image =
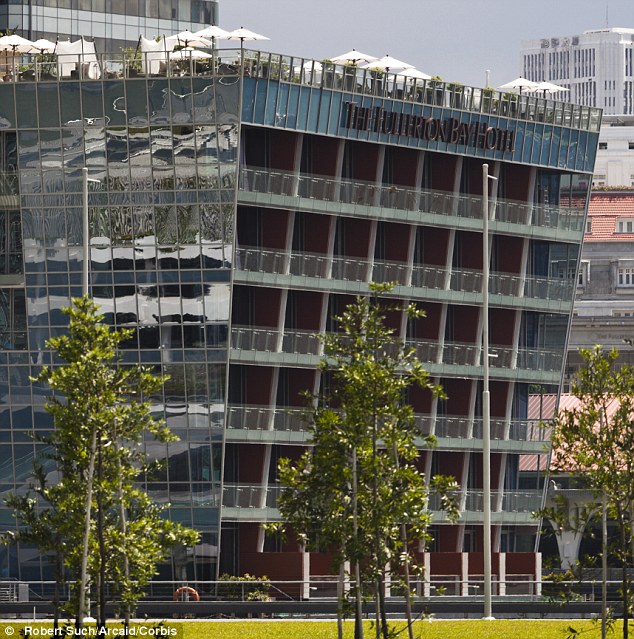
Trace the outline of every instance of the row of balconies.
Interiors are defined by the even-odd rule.
[[[268,406],[242,405],[229,405],[226,420],[226,429],[257,431],[269,431],[301,433],[305,432],[307,426],[306,409],[293,407],[273,408]],[[468,416],[438,416],[415,414],[415,422],[421,436],[434,435],[439,438],[482,439],[482,419]],[[551,428],[549,424],[527,419],[508,419],[492,418],[490,428],[491,440],[543,443],[545,446],[550,439]]]
[[[281,489],[279,485],[268,486],[244,484],[230,484],[224,483],[222,503],[224,508],[252,509],[265,509],[276,510]],[[491,490],[491,512],[526,513],[532,513],[542,508],[543,491],[539,490],[509,491]],[[483,490],[469,490],[457,491],[455,495],[461,512],[483,512]],[[428,506],[430,512],[440,512],[440,496],[431,493]],[[275,514],[268,513],[268,519],[275,518]]]
[[[255,351],[269,353],[280,353],[300,355],[323,356],[323,342],[315,331],[288,329],[280,330],[272,328],[258,328],[243,326],[233,326],[231,336],[233,349],[240,351]],[[539,348],[517,348],[507,345],[490,345],[490,365],[492,369],[518,369],[551,372],[561,372],[563,355],[562,350]],[[404,343],[415,350],[416,355],[422,363],[478,367],[482,365],[482,348],[479,344],[451,342],[440,343],[436,341],[409,339]]]
[[[241,168],[239,187],[242,191],[305,198],[349,204],[415,212],[409,219],[413,222],[421,223],[421,212],[448,217],[482,219],[482,197],[435,190],[409,188],[395,185],[384,185],[366,181],[320,176],[249,167]],[[585,217],[585,208],[571,208],[502,199],[496,199],[490,216],[493,221],[571,231],[579,231],[583,229]]]
[[[237,248],[236,261],[237,270],[279,275],[284,274],[296,276],[356,282],[395,282],[399,285],[465,293],[482,293],[482,272],[478,270],[446,268],[398,262],[374,261],[302,252],[273,251],[252,247]],[[489,294],[495,295],[567,302],[571,302],[576,283],[571,279],[535,277],[496,272],[491,272],[489,280]]]

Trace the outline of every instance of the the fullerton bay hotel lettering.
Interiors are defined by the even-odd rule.
[[[389,111],[381,107],[362,107],[353,102],[346,102],[345,127],[358,130],[405,136],[431,141],[439,141],[477,148],[507,152],[513,152],[515,143],[515,131],[488,126],[486,122],[463,123],[454,118],[443,119]]]

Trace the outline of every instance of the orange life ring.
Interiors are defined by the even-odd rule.
[[[173,597],[173,601],[186,600],[200,601],[200,597],[198,593],[194,588],[188,587],[180,587],[174,592]],[[180,596],[184,594],[185,595],[184,599]]]

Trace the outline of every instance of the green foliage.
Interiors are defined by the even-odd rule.
[[[404,307],[387,304],[379,298],[392,290],[389,284],[371,285],[371,298],[358,297],[336,320],[340,331],[323,337],[325,358],[321,363],[322,372],[332,380],[330,392],[314,399],[309,427],[313,446],[297,461],[282,459],[279,466],[279,476],[282,487],[279,503],[283,524],[269,527],[275,529],[291,527],[309,550],[333,552],[337,569],[346,561],[363,566],[363,579],[375,584],[380,597],[386,566],[391,565],[392,579],[396,581],[416,564],[414,553],[420,542],[425,542],[431,518],[427,508],[430,490],[441,492],[443,505],[454,518],[458,511],[452,493],[458,486],[453,478],[435,478],[427,483],[421,470],[420,435],[415,422],[413,408],[404,399],[409,388],[416,386],[442,396],[442,389],[433,385],[413,349],[407,348],[387,322],[388,314],[404,314],[413,318],[422,316],[422,312],[413,306]]]
[[[40,440],[47,445],[47,454],[34,467],[33,497],[13,495],[6,503],[13,508],[20,528],[18,540],[33,543],[43,552],[54,553],[63,569],[58,570],[57,580],[80,578],[91,462],[94,468],[88,560],[89,587],[97,582],[103,587],[106,581],[112,584],[124,610],[131,611],[150,579],[155,575],[157,563],[164,559],[169,549],[180,544],[193,545],[198,534],[164,518],[163,506],[156,505],[137,484],[147,465],[142,441],[148,436],[162,442],[175,440],[163,422],[152,418],[148,398],[161,388],[165,379],[140,366],[124,366],[118,363],[117,347],[132,334],[130,330],[114,331],[104,324],[95,303],[86,297],[73,300],[73,307],[64,310],[69,319],[68,334],[49,340],[48,346],[54,350],[61,364],[52,369],[46,367],[33,380],[48,385],[53,392],[45,408],[54,418],[55,430]],[[50,481],[43,469],[45,464],[56,469],[56,481]],[[103,606],[105,590],[96,589],[95,599]],[[72,614],[77,615],[79,603],[76,598]]]
[[[634,421],[634,368],[629,365],[616,366],[618,354],[615,350],[606,353],[598,345],[593,349],[579,351],[585,361],[572,386],[572,394],[578,399],[578,407],[562,411],[555,422],[553,430],[553,457],[552,466],[556,472],[563,472],[580,478],[585,486],[596,493],[596,502],[588,506],[583,516],[587,518],[601,513],[601,503],[605,495],[608,514],[617,524],[619,538],[612,552],[622,566],[622,581],[621,592],[624,609],[623,630],[627,637],[629,612],[631,601],[628,568],[632,563],[634,548]],[[573,520],[568,526],[578,525]],[[555,507],[553,517],[558,516]]]
[[[242,576],[237,576],[224,574],[219,577],[219,583],[217,587],[217,594],[219,598],[223,599],[249,601],[269,601],[270,580],[266,576],[258,577],[246,573]]]

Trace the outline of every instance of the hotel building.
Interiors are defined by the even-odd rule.
[[[426,559],[433,574],[482,574],[482,163],[497,179],[491,199],[490,295],[493,575],[540,573],[534,553],[539,522],[531,516],[543,501],[542,484],[520,485],[520,457],[545,450],[548,432],[527,419],[529,392],[536,387],[555,392],[560,384],[601,115],[595,108],[430,81],[417,85],[401,78],[259,52],[222,50],[205,66],[181,64],[152,76],[125,65],[96,79],[69,77],[0,83],[0,496],[25,489],[39,445],[30,436],[53,427],[44,407],[48,391],[29,380],[52,358],[44,342],[65,330],[61,309],[82,292],[82,167],[89,167],[90,183],[90,290],[111,324],[136,330],[124,347],[124,362],[145,364],[171,376],[152,408],[182,440],[170,445],[147,443],[150,456],[169,460],[162,475],[145,482],[150,496],[169,505],[169,517],[201,530],[201,544],[162,570],[163,579],[208,580],[225,571],[296,579],[329,573],[328,559],[264,536],[261,523],[278,518],[276,470],[280,457],[297,457],[308,442],[302,419],[303,391],[318,392],[324,383],[318,368],[322,346],[316,334],[337,330],[333,317],[374,281],[396,281],[391,297],[420,305],[427,318],[391,320],[449,396],[444,402],[414,391],[410,397],[422,434],[435,433],[439,447],[422,452],[421,467],[427,474],[453,474],[461,484],[460,522],[450,525],[432,500],[434,542]],[[50,576],[50,564],[30,548],[0,547],[1,574],[26,581]],[[11,511],[0,506],[0,527],[15,527]]]

